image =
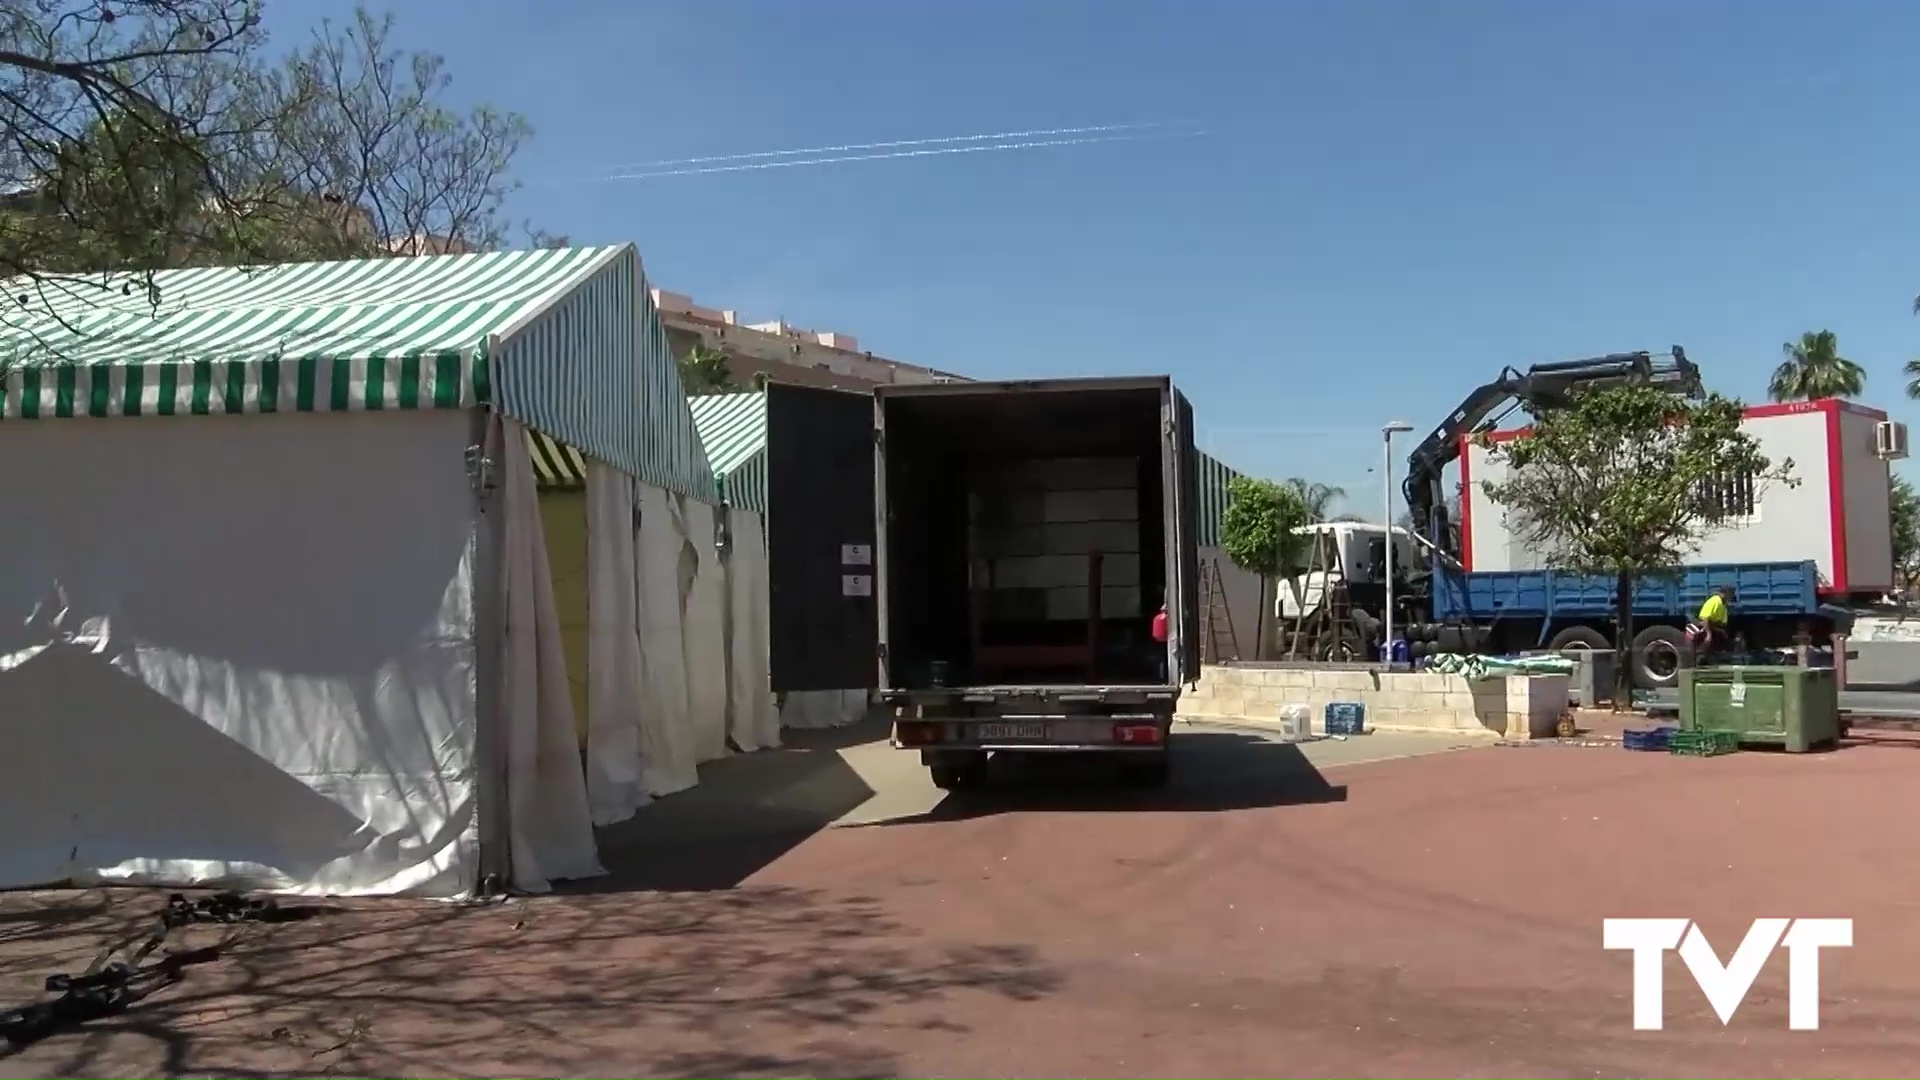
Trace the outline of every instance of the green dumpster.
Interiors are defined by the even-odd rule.
[[[1743,743],[1773,743],[1795,753],[1836,742],[1840,736],[1838,693],[1833,670],[1824,668],[1734,665],[1685,669],[1679,672],[1680,723],[1681,729],[1736,732]]]

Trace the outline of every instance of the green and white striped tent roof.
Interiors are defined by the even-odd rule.
[[[689,400],[696,427],[724,499],[731,506],[763,513],[767,505],[767,398],[762,391],[697,396]]]
[[[166,270],[147,277],[117,273],[46,282],[8,281],[14,311],[0,328],[0,363],[7,367],[0,421],[297,412],[409,410],[490,406],[565,445],[614,465],[647,483],[710,501],[719,499],[637,253],[631,245],[230,268]]]
[[[700,396],[690,399],[697,429],[725,499],[731,505],[762,512],[766,509],[767,465],[767,410],[765,393],[758,391]],[[1240,473],[1202,451],[1199,455],[1197,526],[1201,546],[1217,546],[1230,481]]]

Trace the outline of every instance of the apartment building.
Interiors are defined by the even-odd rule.
[[[963,376],[879,357],[861,348],[857,339],[847,333],[806,329],[781,322],[741,323],[735,310],[703,307],[684,295],[654,288],[651,295],[662,317],[674,355],[683,356],[700,344],[724,352],[729,358],[729,368],[737,383],[750,386],[758,375],[782,382],[861,391],[878,384],[920,384],[938,382],[969,381]]]

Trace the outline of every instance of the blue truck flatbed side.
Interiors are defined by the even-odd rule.
[[[1586,574],[1549,570],[1525,571],[1436,572],[1432,580],[1432,611],[1436,620],[1489,624],[1501,621],[1540,621],[1544,627],[1560,622],[1610,620],[1614,613],[1614,577],[1609,574]],[[1683,566],[1670,575],[1647,575],[1635,581],[1633,613],[1636,620],[1683,620],[1692,616],[1713,589],[1731,584],[1737,591],[1736,612],[1743,617],[1789,617],[1813,615],[1821,610],[1816,566],[1812,561],[1703,564]]]

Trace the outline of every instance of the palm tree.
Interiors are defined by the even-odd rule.
[[[1861,366],[1839,355],[1836,335],[1830,330],[1803,333],[1798,341],[1783,344],[1782,349],[1785,358],[1774,372],[1769,387],[1770,398],[1778,402],[1856,396],[1863,390],[1865,374]]]
[[[1336,486],[1312,482],[1296,477],[1285,480],[1284,485],[1294,491],[1308,511],[1308,522],[1317,523],[1330,520],[1329,514],[1332,504],[1345,496],[1344,490]]]
[[[723,351],[701,344],[693,347],[678,363],[684,393],[694,396],[731,391],[737,389],[730,369],[729,356]]]
[[[1903,366],[1903,372],[1908,378],[1906,390],[1908,398],[1920,399],[1920,360],[1909,360]]]

